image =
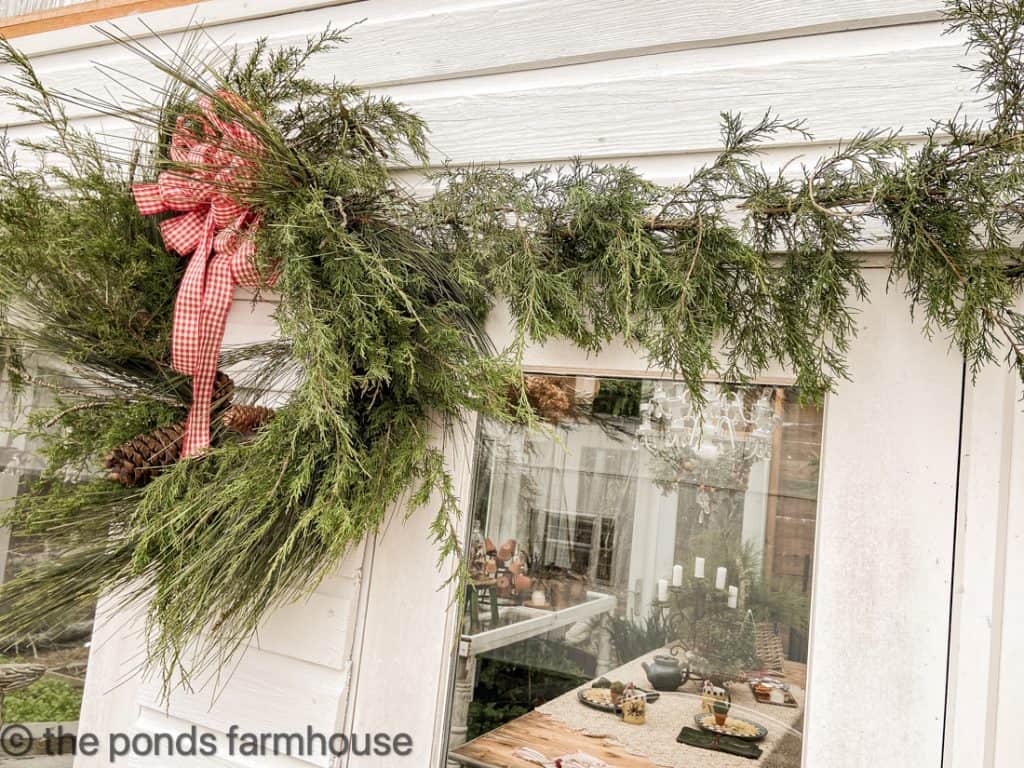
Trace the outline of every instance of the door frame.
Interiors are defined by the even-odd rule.
[[[1019,651],[1024,638],[1024,506],[1024,382],[1004,365],[988,366],[972,380],[965,370],[954,570],[950,632],[947,703],[945,722],[943,766],[947,768],[1007,768],[1020,762],[1016,734],[1024,714],[1024,699],[1018,693],[1024,686],[1024,664]],[[1024,300],[1017,307],[1024,311]]]

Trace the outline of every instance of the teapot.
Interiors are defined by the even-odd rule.
[[[656,655],[652,664],[642,661],[642,666],[651,685],[656,691],[673,691],[683,683],[683,674],[678,662],[674,657],[665,655]]]

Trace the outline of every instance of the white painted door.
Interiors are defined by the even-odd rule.
[[[871,303],[859,308],[860,333],[850,356],[851,381],[841,382],[825,407],[810,641],[807,702],[802,765],[834,768],[938,766],[942,760],[963,374],[961,361],[943,345],[927,341],[913,322],[899,292],[885,293],[886,271],[869,269],[865,275],[873,290]],[[535,371],[617,376],[652,376],[640,358],[618,347],[590,360],[566,345],[552,344],[529,351],[529,367]],[[364,659],[357,674],[372,674],[376,685],[360,693],[353,710],[383,708],[377,690],[399,685],[434,665],[449,665],[453,635],[442,648],[395,642],[404,652],[376,669]],[[398,612],[427,598],[426,588],[416,599],[415,586],[396,578],[376,576],[371,586],[377,616]],[[446,696],[442,689],[440,715],[435,723],[415,723],[417,744],[432,744],[433,755],[416,764],[440,766],[444,747]],[[422,527],[429,510],[409,520],[408,526]],[[764,380],[772,382],[790,381],[781,369]],[[427,545],[415,556],[423,564],[432,555]],[[384,625],[395,623],[381,619],[376,631],[389,637]],[[459,451],[467,468],[472,450]],[[501,336],[501,319],[496,319],[493,331]],[[404,573],[411,551],[403,550]],[[445,598],[434,597],[434,612]]]

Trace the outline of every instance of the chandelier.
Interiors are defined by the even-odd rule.
[[[664,463],[673,476],[669,484],[685,483],[697,487],[698,522],[703,523],[711,513],[711,493],[718,487],[732,487],[738,478],[745,483],[751,465],[771,458],[773,433],[778,421],[772,400],[774,389],[766,386],[759,392],[749,387],[728,387],[718,384],[705,384],[703,403],[696,403],[683,385],[672,385],[670,390],[658,383],[649,400],[640,404],[641,421],[636,433],[635,448],[643,447]]]

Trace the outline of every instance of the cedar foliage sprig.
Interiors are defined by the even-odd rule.
[[[400,106],[343,84],[314,82],[301,76],[307,59],[343,41],[342,33],[330,30],[297,47],[197,57],[197,43],[170,57],[118,32],[114,37],[169,78],[158,105],[115,103],[45,89],[25,57],[6,44],[0,54],[15,74],[8,98],[51,130],[52,138],[27,147],[64,160],[23,169],[6,146],[0,166],[0,300],[8,375],[33,375],[19,367],[34,356],[62,361],[73,391],[33,422],[49,463],[45,477],[0,523],[48,532],[64,556],[3,586],[0,602],[6,632],[25,633],[108,591],[148,607],[148,661],[163,672],[166,688],[226,662],[250,638],[268,612],[309,592],[397,508],[429,504],[438,511],[430,528],[443,564],[458,563],[457,502],[442,448],[468,411],[507,421],[530,421],[528,401],[508,402],[508,391],[519,391],[521,353],[528,342],[561,337],[594,352],[618,337],[649,355],[652,366],[673,371],[698,400],[708,376],[743,381],[778,361],[792,368],[803,396],[818,399],[847,374],[845,358],[856,331],[855,303],[867,298],[857,254],[880,228],[887,233],[892,287],[903,292],[929,334],[946,335],[975,371],[1000,356],[1024,373],[1024,318],[1013,309],[1024,287],[1024,262],[1016,242],[1022,225],[1021,83],[1024,1],[953,0],[948,13],[980,55],[976,70],[992,107],[991,120],[972,124],[954,115],[912,145],[885,131],[866,131],[814,164],[769,173],[757,160],[762,147],[784,132],[807,136],[804,125],[767,115],[752,124],[725,113],[720,156],[679,185],[657,186],[628,167],[578,163],[521,174],[494,168],[443,169],[434,196],[418,201],[396,182],[391,168],[402,156],[425,157],[424,125]],[[293,394],[251,441],[220,437],[209,454],[174,465],[141,490],[98,481],[70,486],[68,481],[126,439],[181,420],[190,388],[168,365],[171,304],[183,261],[164,250],[155,221],[137,215],[128,185],[176,167],[165,152],[171,126],[202,96],[256,134],[266,148],[255,183],[232,191],[262,215],[257,266],[278,265],[282,342],[226,350],[221,364],[244,363],[252,373],[236,381],[252,400],[285,382]],[[63,109],[70,102],[129,118],[153,136],[128,152],[76,127]],[[482,324],[497,301],[507,304],[516,333],[510,350],[493,350]],[[219,95],[220,88],[242,97],[251,109]]]

